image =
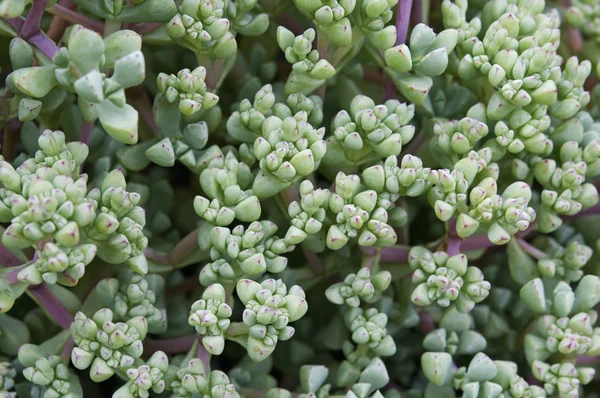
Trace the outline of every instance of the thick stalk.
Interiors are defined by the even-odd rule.
[[[0,266],[8,267],[12,267],[20,265],[22,262],[11,252],[3,245],[0,245]]]
[[[68,20],[57,15],[56,14],[53,18],[49,28],[47,32],[47,36],[52,40],[58,43],[65,31],[69,25],[69,21]],[[60,0],[57,4],[61,6],[65,9],[70,11],[74,11],[77,6],[70,0]],[[51,15],[50,9],[53,7],[51,7],[47,10]]]
[[[73,321],[73,316],[53,294],[45,284],[30,287],[27,291],[32,297],[54,321],[64,329],[67,330]]]
[[[211,370],[211,363],[210,365],[211,354],[205,349],[204,345],[200,342],[198,345],[197,352],[197,356],[202,362],[204,366],[205,372],[205,374],[209,374]],[[201,340],[201,335],[200,338]]]
[[[4,129],[4,135],[2,145],[2,154],[4,158],[8,161],[12,161],[16,157],[17,149],[17,145],[19,141],[20,131],[23,124],[17,119],[15,118],[10,120],[5,124]]]
[[[121,22],[120,22],[113,20],[106,20],[104,25],[104,29],[103,34],[104,32],[104,37],[106,37],[120,30],[121,28]]]
[[[520,247],[527,253],[534,258],[539,260],[543,259],[548,258],[548,255],[539,249],[530,244],[524,240],[522,239],[517,239],[517,242]]]
[[[24,23],[21,29],[21,37],[27,40],[35,34],[40,31],[40,25],[48,0],[33,0],[33,3],[28,14]]]
[[[49,38],[43,33],[43,32],[39,31],[30,38],[29,38],[28,42],[34,45],[45,55],[51,60],[52,60],[55,54],[59,51],[59,47]]]
[[[63,4],[62,0],[60,3],[54,5],[47,10],[49,13],[64,20],[72,23],[77,24],[101,34],[104,33],[104,25],[102,22],[94,20],[71,9],[68,4]]]
[[[197,337],[196,333],[175,338],[155,340],[148,338],[144,341],[144,345],[145,351],[149,353],[153,353],[157,351],[162,351],[168,354],[178,354],[187,352],[193,344]]]
[[[406,42],[411,15],[413,0],[400,0],[398,3],[395,23],[397,36],[395,44],[396,45],[402,44]],[[386,74],[383,79],[383,91],[384,101],[391,99],[396,97],[396,89],[391,78]]]
[[[190,233],[179,242],[169,255],[168,258],[169,264],[175,264],[182,260],[189,254],[198,247],[198,235],[199,231],[200,230],[196,229]]]

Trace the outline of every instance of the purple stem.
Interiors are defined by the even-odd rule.
[[[397,33],[396,45],[406,43],[407,36],[411,13],[413,2],[413,0],[399,0],[398,5],[395,25]]]
[[[425,140],[425,134],[426,133],[422,132],[421,133],[417,133],[416,137],[414,137],[405,149],[398,158],[400,161],[406,154],[414,155],[416,154],[424,142]]]
[[[17,279],[18,274],[21,270],[21,268],[19,268],[2,274],[2,278],[6,280],[9,284],[15,284],[19,282],[18,277]]]
[[[136,31],[138,34],[143,35],[151,32],[157,29],[162,25],[158,23],[142,23],[132,26],[132,30]]]
[[[144,255],[148,258],[159,263],[164,264],[168,264],[169,260],[166,255],[158,252],[150,248],[146,248],[144,251]]]
[[[9,267],[21,265],[21,261],[11,252],[3,245],[0,245],[0,265],[5,267]]]
[[[565,220],[573,220],[581,218],[586,216],[593,215],[600,215],[600,202],[592,207],[582,211],[574,215],[570,216],[563,216],[562,218]]]
[[[460,253],[461,241],[461,239],[456,237],[450,237],[448,238],[447,247],[447,252],[448,256],[452,256],[456,255]]]
[[[61,358],[66,361],[68,362],[69,361],[71,356],[71,352],[75,345],[73,339],[69,337],[61,353]]]
[[[184,353],[188,351],[193,344],[195,339],[197,338],[197,334],[193,334],[176,338],[155,340],[151,339],[146,339],[144,342],[144,347],[148,353],[153,353],[157,351],[162,351],[168,354],[175,354]]]
[[[591,356],[579,355],[577,358],[577,365],[588,365],[593,364],[599,361],[600,361],[600,356]]]
[[[481,234],[479,235],[473,236],[466,239],[461,242],[461,248],[463,252],[465,252],[497,246],[491,242],[488,238],[487,234]]]
[[[103,33],[104,29],[104,24],[100,22],[78,13],[62,4],[56,4],[51,7],[48,10],[49,13],[58,17],[73,24],[79,24],[91,30],[95,31],[99,33]]]
[[[380,262],[393,263],[408,263],[408,254],[411,247],[395,246],[390,247],[385,247],[381,248],[380,257]],[[360,246],[361,251],[366,254],[372,257],[376,256],[376,249],[372,247],[366,247]]]
[[[424,334],[428,334],[436,328],[434,323],[429,313],[425,311],[421,311],[419,314],[419,318],[420,318],[418,326],[417,324],[417,329]]]
[[[30,287],[29,290],[38,300],[41,306],[43,306],[54,321],[64,329],[68,329],[73,321],[73,317],[71,314],[63,305],[51,292],[45,284]]]
[[[543,251],[535,247],[524,240],[522,239],[518,239],[517,241],[520,247],[527,253],[534,258],[539,260],[549,257]]]
[[[406,42],[413,0],[399,0],[397,8],[396,20],[395,22],[397,38],[396,39],[395,46]],[[391,78],[386,74],[383,79],[383,91],[384,101],[396,97],[396,89]]]
[[[324,266],[321,260],[317,254],[303,247],[302,249],[305,256],[311,266],[311,267],[315,274],[322,274],[324,271]]]
[[[40,25],[48,0],[33,0],[32,6],[21,29],[21,37],[27,40],[40,31]]]
[[[49,58],[53,59],[54,55],[59,51],[59,47],[41,31],[39,31],[28,39],[29,43],[33,44]]]
[[[210,368],[211,370],[210,363],[211,355],[207,351],[201,341],[198,345],[197,353],[197,357],[201,360],[204,366],[205,371],[207,374],[210,373]]]
[[[4,20],[11,25],[17,32],[17,33],[20,32],[21,29],[24,23],[24,20],[21,18],[10,18]]]
[[[95,122],[89,122],[84,120],[82,124],[81,131],[81,133],[79,141],[87,145],[89,143]]]
[[[415,26],[420,23],[422,23],[424,19],[423,10],[423,0],[417,0],[416,2],[415,0],[413,7],[411,11],[411,22],[413,26]]]

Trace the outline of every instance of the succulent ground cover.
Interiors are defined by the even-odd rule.
[[[0,398],[159,397],[186,398],[418,398],[467,398],[600,397],[600,322],[600,83],[600,2],[589,0],[0,0]]]

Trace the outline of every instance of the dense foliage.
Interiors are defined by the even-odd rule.
[[[0,137],[0,398],[157,397],[188,398],[384,398],[451,398],[600,397],[600,333],[600,200],[600,2],[594,0],[93,0],[0,0]]]

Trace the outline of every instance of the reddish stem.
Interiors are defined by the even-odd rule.
[[[427,334],[436,329],[435,325],[429,313],[425,311],[421,311],[419,314],[419,325],[418,323],[417,328],[422,334]]]
[[[28,42],[34,45],[50,59],[53,59],[54,55],[59,51],[59,47],[41,31],[39,31],[29,38]]]
[[[27,40],[40,31],[40,25],[48,0],[33,0],[33,3],[22,27],[20,33],[21,37]]]
[[[69,361],[71,356],[71,352],[75,345],[73,339],[69,337],[61,353],[61,358],[66,361],[68,362]]]
[[[180,241],[177,245],[168,256],[168,264],[175,264],[182,260],[189,254],[198,247],[198,236],[199,230],[195,229]]]
[[[0,245],[0,266],[9,267],[17,266],[21,264],[21,261],[11,252],[3,245]]]
[[[534,258],[539,260],[549,257],[543,251],[535,247],[524,240],[522,239],[517,239],[517,241],[520,247],[527,253]]]
[[[81,134],[79,140],[81,142],[87,145],[90,141],[94,126],[95,122],[89,122],[84,120],[81,127]]]
[[[408,263],[408,255],[410,248],[399,246],[392,246],[390,247],[385,247],[381,248],[380,255],[381,255],[380,260],[381,262],[390,263]],[[366,254],[373,257],[376,255],[376,249],[372,247],[368,247],[360,246],[361,251]]]
[[[406,43],[407,36],[413,2],[413,0],[400,0],[398,3],[396,19],[395,23],[397,36],[395,45]]]
[[[202,362],[203,363],[206,374],[210,373],[211,366],[210,365],[211,354],[207,352],[207,351],[202,343],[203,342],[199,342],[197,352],[197,356]]]
[[[64,329],[68,329],[73,321],[73,316],[53,294],[45,284],[30,287],[29,290],[38,300],[41,306],[44,307],[53,320]]]
[[[170,263],[167,257],[167,256],[154,250],[150,248],[146,248],[144,251],[144,255],[148,258],[159,263],[166,264]]]
[[[319,256],[315,253],[303,247],[302,248],[303,252],[311,267],[315,274],[322,274],[324,271],[324,266]]]
[[[600,356],[591,356],[579,355],[577,358],[577,365],[590,365],[600,361]]]
[[[21,29],[24,23],[24,20],[21,18],[6,18],[8,19],[3,19],[12,26],[17,32],[17,33],[20,32]]]
[[[600,215],[600,203],[599,203],[594,206],[585,210],[581,211],[578,213],[574,215],[570,216],[563,216],[562,218],[565,220],[573,220],[577,219],[591,215]]]
[[[48,12],[53,15],[57,16],[65,20],[74,24],[78,24],[84,26],[84,27],[102,34],[104,29],[104,25],[103,23],[90,18],[77,12],[72,9],[67,5],[63,5],[62,2],[54,5],[48,9]]]
[[[395,44],[397,45],[405,43],[406,41],[409,25],[413,0],[400,0],[398,3],[395,23],[397,36]],[[383,96],[385,101],[396,97],[396,89],[391,78],[389,76],[385,75],[383,79]]]
[[[147,338],[144,342],[144,346],[147,353],[153,353],[157,351],[162,351],[168,354],[175,354],[184,353],[188,351],[193,344],[195,339],[197,338],[197,334],[192,334],[170,339],[165,339],[155,340]]]
[[[57,15],[54,15],[53,19],[47,32],[47,36],[56,43],[60,40],[69,24],[69,22],[67,19]],[[70,0],[60,0],[58,4],[66,9],[74,11],[77,6]],[[48,10],[51,14],[53,13],[49,11],[53,8],[52,7]]]
[[[143,120],[155,136],[158,136],[159,132],[159,129],[155,122],[153,112],[153,106],[152,102],[149,97],[147,92],[140,86],[136,86],[127,90],[127,94],[131,104],[138,112],[141,116]]]
[[[425,140],[425,133],[423,132],[417,132],[416,136],[412,139],[398,158],[401,162],[401,160],[406,154],[414,155],[416,154],[424,142]]]
[[[18,277],[17,279],[18,274],[21,270],[21,268],[19,268],[2,274],[2,278],[5,279],[8,284],[15,284],[19,282]]]
[[[158,28],[162,25],[158,23],[140,23],[142,24],[137,24],[133,26],[132,25],[132,30],[136,31],[138,34],[142,35],[150,33]]]

